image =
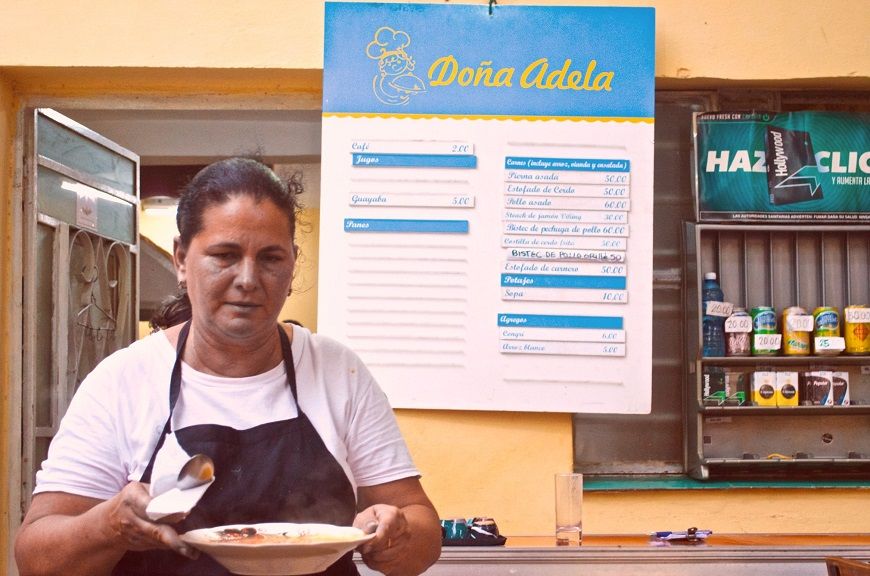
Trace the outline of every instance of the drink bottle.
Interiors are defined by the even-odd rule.
[[[702,291],[702,309],[703,357],[721,357],[725,355],[724,317],[707,314],[707,303],[711,301],[724,302],[724,297],[715,272],[705,273]]]

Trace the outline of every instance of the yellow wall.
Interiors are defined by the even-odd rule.
[[[80,3],[49,0],[4,0],[0,28],[0,64],[11,66],[195,67],[302,69],[318,69],[322,66],[323,2],[311,0],[259,0],[252,9],[250,4],[206,0],[134,2],[89,1],[86,15]],[[728,2],[713,0],[501,0],[498,4],[655,5],[657,12],[657,78],[791,79],[837,77],[866,79],[870,62],[870,47],[866,29],[870,16],[870,4],[865,0],[736,0]]]
[[[2,282],[0,296],[8,296],[9,223],[11,99],[17,93],[32,103],[71,97],[97,108],[118,99],[127,107],[207,105],[224,108],[257,106],[318,108],[322,50],[322,3],[311,1],[261,0],[253,10],[246,4],[197,0],[181,3],[165,1],[142,3],[94,0],[83,13],[82,4],[47,0],[5,0],[0,25],[0,203],[4,208],[0,241]],[[651,4],[657,7],[657,75],[661,85],[672,87],[718,86],[723,80],[753,81],[791,86],[830,85],[866,88],[870,83],[870,49],[865,25],[870,19],[870,2],[847,0],[806,1],[772,0],[617,2],[596,1],[571,4]],[[567,414],[496,413],[401,410],[398,419],[424,477],[424,484],[443,516],[487,515],[495,517],[506,534],[550,534],[552,525],[552,473],[571,469],[571,417]],[[721,532],[870,532],[867,490],[729,490],[587,493],[586,530],[592,533],[637,533],[664,527],[705,526]],[[0,311],[0,346],[8,345],[9,316]],[[0,392],[7,397],[11,384],[0,371]],[[310,316],[292,313],[312,327]],[[0,525],[0,542],[9,536]],[[8,462],[2,445],[0,459]],[[4,412],[0,425],[9,424]],[[0,515],[8,512],[0,502]]]

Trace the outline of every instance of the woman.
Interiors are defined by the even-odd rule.
[[[276,320],[290,289],[296,257],[294,240],[297,184],[289,187],[264,165],[248,159],[230,159],[205,167],[188,185],[179,201],[174,259],[179,283],[187,292],[169,316],[186,320],[151,335],[108,357],[87,377],[76,394],[38,475],[34,496],[16,541],[15,554],[21,574],[228,574],[219,564],[189,547],[177,535],[191,529],[229,524],[283,521],[353,525],[377,534],[359,549],[367,566],[387,574],[421,574],[440,554],[440,528],[437,514],[423,489],[385,397],[357,357],[338,343]],[[216,480],[187,518],[175,525],[150,522],[145,515],[153,457],[169,432],[189,454],[203,452],[214,458]],[[324,574],[358,574],[348,553]]]

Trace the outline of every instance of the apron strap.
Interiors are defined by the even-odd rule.
[[[278,330],[281,342],[282,351],[288,383],[291,389],[292,395],[297,408],[297,411],[300,415],[302,412],[298,402],[297,389],[294,361],[292,354],[292,345],[283,327],[278,324]]]
[[[163,446],[165,439],[171,432],[171,423],[174,407],[180,394],[181,376],[181,368],[182,364],[181,357],[190,329],[190,320],[183,325],[178,337],[176,349],[176,358],[171,375],[170,383],[169,404],[169,414],[159,438],[158,442],[150,458],[147,466],[140,481],[143,482],[150,482],[150,476],[153,469],[157,454]]]
[[[179,333],[176,349],[176,360],[172,372],[170,382],[169,409],[169,419],[167,425],[171,420],[172,414],[180,392],[181,382],[182,354],[190,329],[191,322],[189,319],[183,326]]]

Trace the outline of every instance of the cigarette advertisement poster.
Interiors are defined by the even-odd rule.
[[[434,4],[383,4],[326,2],[325,25],[318,331],[348,344],[363,359],[396,408],[617,413],[649,413],[651,390],[654,76],[654,9],[646,8],[537,7]]]
[[[739,113],[713,112],[696,115],[695,121],[697,191],[699,220],[706,221],[826,222],[870,222],[870,113],[808,112],[775,113],[767,112]]]

